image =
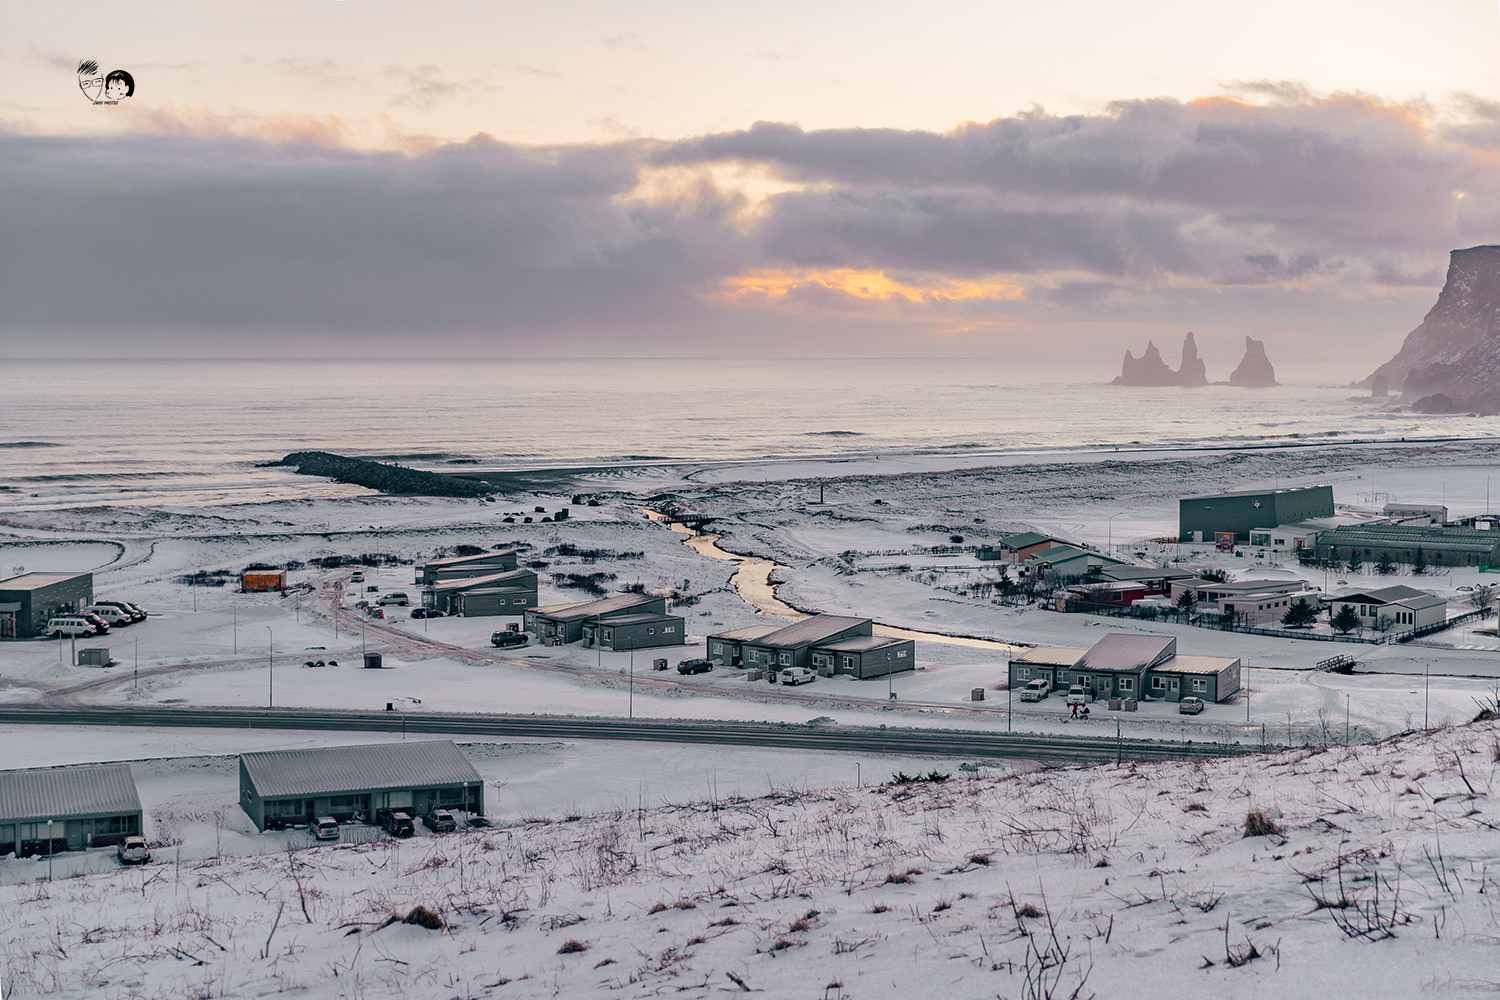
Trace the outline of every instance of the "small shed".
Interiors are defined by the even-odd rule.
[[[247,570],[242,573],[242,592],[255,592],[284,591],[287,585],[287,575],[285,570]]]
[[[98,764],[0,771],[0,856],[14,852],[21,856],[114,845],[129,835],[142,833],[142,808],[130,768],[124,764]]]

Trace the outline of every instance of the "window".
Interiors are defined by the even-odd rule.
[[[722,654],[723,650],[723,644],[718,642],[714,642],[710,644],[711,652],[718,654]]]
[[[1134,690],[1134,679],[1129,677],[1121,677],[1118,682],[1120,692],[1130,692]]]
[[[1022,667],[1017,669],[1017,678],[1020,680],[1029,680],[1031,676],[1031,672],[1030,668]]]
[[[526,603],[524,598],[516,598],[512,600],[514,605],[523,605]]]
[[[788,651],[783,651],[780,655],[780,662],[784,665],[790,665],[792,661],[792,654]]]
[[[1193,681],[1193,690],[1196,692],[1206,692],[1208,689],[1208,680],[1200,678],[1195,678]]]
[[[1166,679],[1161,676],[1153,676],[1152,681],[1152,688],[1155,690],[1166,690]]]
[[[908,654],[908,650],[899,650],[897,653],[897,658],[906,658]]]

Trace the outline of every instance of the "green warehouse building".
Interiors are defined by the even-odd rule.
[[[1276,527],[1316,518],[1332,517],[1335,513],[1332,486],[1321,485],[1299,488],[1230,492],[1179,499],[1179,542],[1213,542],[1218,534],[1233,533],[1235,542],[1248,543],[1250,530]]]

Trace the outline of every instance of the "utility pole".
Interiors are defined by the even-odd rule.
[[[138,657],[139,638],[137,635],[134,640],[134,676],[133,687],[138,687],[139,655]]]
[[[77,665],[76,654],[76,635],[70,635],[70,657],[71,665],[75,666]]]
[[[49,818],[47,822],[48,830],[47,859],[48,857],[48,881],[51,882],[53,878],[53,866],[52,862],[53,846],[53,828],[54,820]]]
[[[629,697],[629,707],[628,718],[633,720],[633,672],[634,646],[630,652],[630,674]]]
[[[236,656],[237,654],[237,604],[232,606],[233,614],[233,651]]]
[[[274,683],[274,635],[270,626],[267,626],[268,636],[268,708],[273,707]]]
[[[1348,746],[1350,742],[1350,694],[1346,692],[1346,746]]]
[[[1121,765],[1122,761],[1122,737],[1120,721],[1117,715],[1116,719],[1117,725],[1117,767]]]
[[[1430,663],[1424,665],[1424,730],[1429,729],[1430,689]]]

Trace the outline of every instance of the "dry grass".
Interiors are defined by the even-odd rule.
[[[1252,810],[1246,813],[1243,829],[1243,837],[1266,836],[1278,835],[1280,831],[1274,821],[1259,810]]]
[[[657,902],[647,911],[648,915],[652,915],[666,911],[668,907],[665,903]]]
[[[919,868],[911,867],[900,873],[893,872],[889,873],[882,884],[911,884],[914,876],[923,874]]]
[[[1016,908],[1015,912],[1018,917],[1035,919],[1043,917],[1043,913],[1031,903],[1025,903]]]
[[[435,930],[443,928],[445,924],[439,915],[423,906],[418,906],[413,908],[404,919],[404,923],[423,927],[429,929]]]
[[[986,853],[979,853],[970,856],[968,862],[974,865],[987,866],[992,863],[991,855]]]
[[[1183,809],[1183,813],[1192,812],[1207,812],[1207,806],[1200,802],[1189,802]]]
[[[885,904],[875,904],[868,912],[875,914],[889,912],[891,908]]]
[[[558,949],[557,954],[571,954],[583,952],[587,950],[587,945],[575,939],[569,939]]]

